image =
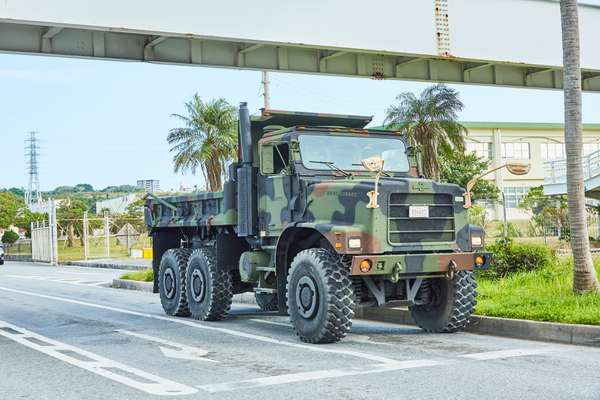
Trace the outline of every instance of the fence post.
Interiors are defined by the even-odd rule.
[[[110,258],[110,224],[109,215],[107,211],[105,211],[104,214],[104,224],[105,244],[105,254],[106,258]]]
[[[88,260],[89,256],[89,251],[88,234],[89,228],[88,213],[89,212],[85,211],[83,217],[83,236],[84,256],[84,260]]]
[[[36,242],[35,241],[34,237],[35,233],[34,227],[34,223],[33,220],[30,224],[31,234],[31,249],[32,255],[31,253],[32,261],[36,260],[35,259],[35,250],[34,246]]]
[[[54,200],[48,200],[49,206],[49,227],[48,231],[50,250],[50,261],[51,265],[58,265],[58,236],[56,209],[56,204]]]

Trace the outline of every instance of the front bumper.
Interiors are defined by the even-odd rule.
[[[486,252],[467,252],[463,253],[445,253],[411,254],[366,255],[352,256],[352,264],[351,275],[411,275],[448,273],[452,268],[454,271],[469,270],[481,270],[489,268],[492,258],[492,253]],[[364,260],[370,260],[372,265],[371,269],[366,272],[361,271],[360,264]],[[475,259],[478,255],[484,257],[484,262],[481,266],[475,264]]]

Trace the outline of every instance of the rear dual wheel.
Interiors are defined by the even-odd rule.
[[[205,248],[193,250],[181,248],[171,249],[164,253],[160,263],[158,280],[161,303],[166,314],[174,316],[191,316],[196,319],[209,321],[220,320],[226,316],[231,306],[233,289],[231,275],[228,271],[217,268],[215,252],[214,248]]]
[[[232,279],[229,271],[221,269],[217,267],[215,250],[212,248],[201,248],[193,251],[188,261],[186,279],[189,309],[193,318],[206,321],[214,321],[223,319],[229,311],[231,306],[233,294],[233,288]]]
[[[167,250],[163,255],[160,263],[158,281],[159,291],[162,307],[166,314],[174,316],[189,316],[190,312],[188,306],[185,286],[187,265],[191,252],[189,249],[179,248]]]

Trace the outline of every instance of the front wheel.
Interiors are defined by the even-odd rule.
[[[477,303],[476,299],[477,293],[476,289],[477,285],[473,271],[458,271],[451,280],[443,278],[427,280],[423,282],[420,291],[426,290],[430,292],[427,297],[431,300],[426,304],[410,306],[411,314],[418,326],[428,332],[454,332],[464,329],[469,323]]]
[[[302,341],[309,343],[330,343],[340,341],[350,330],[354,313],[354,307],[355,303],[352,282],[349,277],[349,270],[334,252],[321,248],[304,250],[297,254],[292,262],[287,281],[287,303],[291,322],[296,333]]]

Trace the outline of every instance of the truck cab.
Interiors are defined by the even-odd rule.
[[[488,268],[492,255],[483,251],[484,233],[480,227],[469,225],[463,189],[456,185],[437,182],[421,177],[420,152],[408,144],[401,132],[367,129],[370,117],[333,115],[263,110],[260,116],[250,118],[244,105],[240,111],[239,160],[230,167],[230,177],[222,193],[202,193],[179,198],[151,199],[146,203],[148,225],[153,235],[155,252],[155,285],[168,314],[193,316],[205,320],[224,318],[234,293],[253,291],[261,308],[289,314],[296,333],[304,342],[321,343],[340,340],[349,330],[355,306],[408,305],[417,323],[428,331],[451,332],[467,326],[476,298],[474,270]]]

